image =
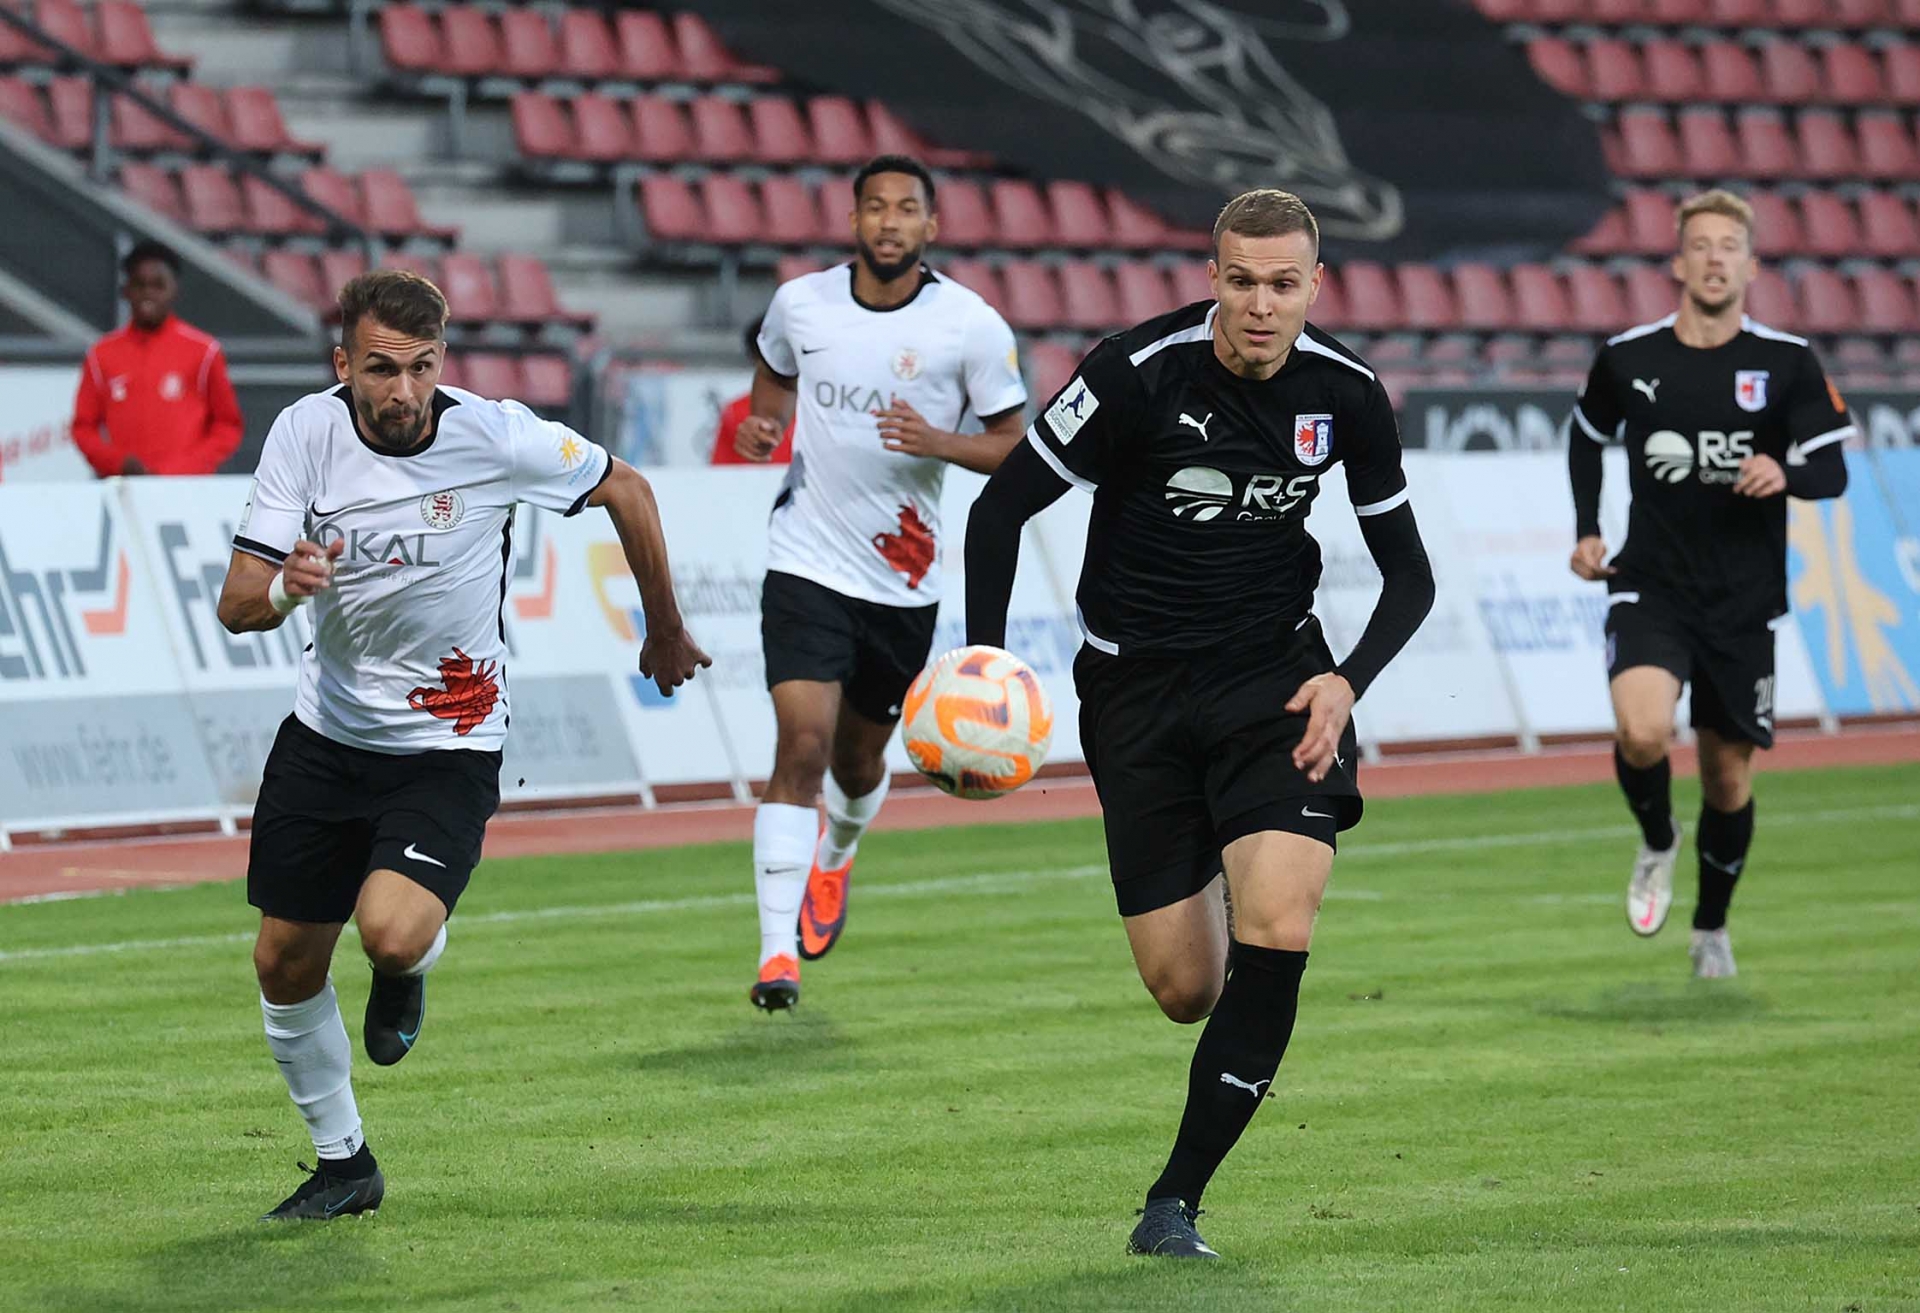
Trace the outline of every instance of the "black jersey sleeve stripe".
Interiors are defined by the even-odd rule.
[[[591,497],[611,474],[615,459],[609,452],[602,473],[594,482],[564,513],[564,517],[571,517],[580,513],[586,506]]]
[[[274,548],[247,537],[236,535],[232,542],[235,549],[257,557],[275,565],[283,564],[288,553]]]

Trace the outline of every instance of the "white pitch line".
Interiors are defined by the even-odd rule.
[[[474,926],[630,915],[644,915],[756,905],[756,895],[745,892],[595,905],[567,905],[458,916],[455,931]],[[1638,833],[1634,826],[1608,826],[1353,845],[1344,847],[1340,857],[1348,860],[1552,844],[1581,840],[1623,837]],[[919,898],[941,893],[985,892],[1044,881],[1081,879],[1107,874],[1104,863],[1066,867],[997,872],[863,886],[863,898]],[[0,950],[0,963],[244,943],[256,937],[250,930],[223,934],[79,944],[34,949]],[[1784,828],[1867,819],[1920,818],[1920,804],[1890,804],[1764,816],[1765,828]],[[1451,897],[1440,890],[1429,894],[1397,895],[1336,885],[1328,890],[1328,899],[1358,901]],[[1529,895],[1527,902],[1614,902],[1615,894]]]

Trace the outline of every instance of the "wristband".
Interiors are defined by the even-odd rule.
[[[268,601],[279,616],[287,616],[311,599],[307,597],[293,597],[285,590],[284,571],[274,573],[267,590]]]

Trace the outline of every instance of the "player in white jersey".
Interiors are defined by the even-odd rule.
[[[231,633],[275,629],[299,606],[313,603],[313,640],[302,657],[296,702],[267,759],[251,832],[248,893],[262,920],[253,954],[269,1046],[316,1145],[319,1167],[267,1220],[323,1219],[377,1209],[386,1183],[366,1143],[350,1080],[350,1046],[328,970],[339,934],[350,917],[374,971],[363,1033],[368,1056],[383,1066],[398,1062],[416,1042],[424,1016],[424,978],[446,946],[446,921],[480,857],[485,824],[499,803],[498,775],[510,710],[502,609],[514,510],[520,501],[570,515],[597,505],[612,517],[641,594],[648,627],[638,666],[667,693],[710,662],[686,632],[677,607],[657,508],[645,479],[596,444],[520,406],[440,386],[447,302],[427,280],[384,270],[355,279],[341,291],[342,341],[333,354],[341,388],[304,397],[282,412],[267,437],[218,608]]]
[[[884,801],[888,782],[884,754],[908,686],[928,659],[940,590],[940,495],[948,463],[990,474],[1020,439],[1026,397],[1011,329],[978,295],[924,265],[925,248],[937,235],[933,181],[923,166],[907,156],[879,156],[854,178],[851,221],[857,256],[851,263],[789,281],[778,289],[762,324],[751,414],[737,430],[736,448],[749,459],[766,460],[798,405],[792,464],[771,516],[769,570],[763,592],[763,643],[777,723],[776,759],[755,820],[754,858],[761,931],[760,970],[749,998],[768,1011],[789,1007],[798,999],[799,959],[824,956],[842,933],[856,843]],[[956,432],[969,412],[981,419],[984,432]],[[824,789],[827,818],[822,828],[814,803]]]

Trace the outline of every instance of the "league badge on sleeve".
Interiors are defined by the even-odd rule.
[[[1301,414],[1294,417],[1294,440],[1296,457],[1305,465],[1316,465],[1324,463],[1331,451],[1332,414]]]
[[[1767,407],[1769,370],[1738,370],[1734,377],[1735,401],[1743,411],[1753,413],[1762,411]]]
[[[1062,446],[1066,446],[1098,409],[1100,402],[1083,377],[1076,377],[1047,410],[1044,417]]]

